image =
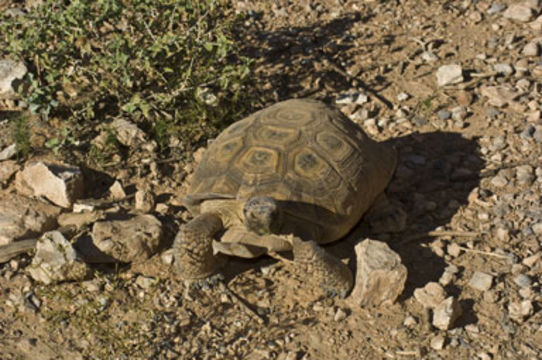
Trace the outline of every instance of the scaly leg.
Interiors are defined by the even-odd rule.
[[[214,255],[212,244],[214,235],[223,229],[223,225],[219,215],[205,213],[198,216],[186,224],[182,226],[175,239],[173,246],[174,251],[175,265],[178,272],[183,279],[188,280],[202,279],[211,275],[217,271],[225,262],[225,258],[221,255]]]

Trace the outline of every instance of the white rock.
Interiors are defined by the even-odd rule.
[[[12,84],[14,80],[23,78],[27,71],[26,66],[21,62],[17,62],[7,59],[0,59],[0,99],[8,99],[12,98],[15,94]]]
[[[154,195],[151,191],[142,189],[136,191],[135,198],[135,208],[143,212],[152,212],[155,206],[155,200]]]
[[[113,183],[109,189],[109,193],[111,198],[115,200],[121,200],[125,198],[126,194],[123,187],[121,183],[118,180]]]
[[[513,74],[514,70],[512,66],[508,64],[504,63],[499,63],[494,65],[494,69],[497,73],[505,75],[509,75]]]
[[[11,144],[13,145],[8,146],[1,151],[0,152],[0,161],[3,161],[11,158],[17,154],[17,149],[16,144]]]
[[[397,100],[401,102],[404,101],[408,100],[410,97],[410,95],[405,92],[402,92],[397,95]]]
[[[355,92],[351,93],[347,93],[339,95],[336,99],[336,104],[340,104],[344,105],[349,104],[358,104],[360,105],[365,103],[369,101],[367,95],[361,93]]]
[[[89,268],[85,263],[80,261],[76,252],[69,241],[58,231],[52,231],[44,234],[38,241],[36,247],[36,253],[30,265],[28,266],[27,271],[34,280],[47,284],[63,281],[77,280],[81,280],[88,276],[90,272]]]
[[[523,49],[522,52],[523,55],[533,57],[538,56],[540,52],[540,47],[538,43],[533,41],[528,43],[527,43]]]
[[[453,297],[448,297],[435,308],[433,312],[433,320],[432,322],[435,327],[442,330],[447,330],[453,327],[455,321],[460,317],[462,313],[462,309],[458,301]]]
[[[56,219],[62,209],[55,206],[31,199],[13,194],[2,194],[0,197],[0,245],[5,245],[11,243],[15,240],[38,236],[44,232],[54,229],[57,225]]]
[[[421,56],[423,60],[429,63],[431,63],[439,60],[439,58],[437,55],[430,51],[424,51]]]
[[[518,322],[522,322],[528,317],[533,314],[534,310],[533,303],[529,300],[525,300],[520,302],[511,302],[508,307],[509,314],[512,319]]]
[[[46,164],[42,162],[34,162],[26,165],[24,169],[20,174],[23,185],[19,182],[18,190],[24,193],[25,190],[20,187],[26,187],[31,189],[34,196],[43,196],[55,204],[68,209],[76,199],[82,197],[84,190],[83,178],[81,170],[76,167],[66,166],[62,165]]]
[[[493,280],[493,276],[484,272],[476,271],[469,282],[469,285],[473,288],[480,291],[486,291],[490,289],[492,285]]]
[[[535,12],[529,5],[522,3],[511,4],[503,13],[503,17],[520,22],[528,22],[534,19]]]
[[[361,306],[379,306],[393,303],[403,291],[407,275],[407,269],[401,262],[400,256],[388,247],[387,243],[369,239],[367,239],[355,246],[355,250],[357,258],[357,271],[355,285],[351,295],[352,299]]]
[[[144,131],[138,128],[135,124],[122,118],[118,118],[113,121],[112,126],[118,141],[123,145],[132,148],[141,146],[147,143],[146,139],[146,135]]]
[[[446,293],[443,287],[438,283],[434,282],[430,282],[422,288],[418,288],[414,290],[414,296],[418,302],[419,302],[426,308],[434,308],[440,304],[446,297]]]
[[[536,20],[535,20],[529,24],[532,29],[535,30],[542,30],[542,15],[541,15],[539,16],[538,16]]]
[[[416,319],[412,316],[409,315],[404,319],[403,324],[404,325],[407,327],[413,327],[418,324],[417,323]]]
[[[106,254],[121,262],[141,262],[147,259],[155,253],[159,245],[162,232],[160,221],[153,216],[148,214],[144,215],[139,215],[127,220],[101,221],[94,224],[92,231],[92,237],[94,245],[101,251]]]
[[[334,321],[339,322],[345,319],[349,315],[343,309],[339,308],[338,308],[334,316]]]
[[[480,91],[481,95],[487,97],[489,101],[489,104],[498,107],[502,107],[508,104],[513,101],[520,96],[520,93],[507,86],[483,86]]]
[[[445,85],[461,83],[463,81],[462,68],[459,64],[452,64],[450,65],[446,65],[439,67],[436,74],[438,86],[445,86]]]
[[[436,335],[438,336],[433,337],[430,342],[430,346],[435,350],[441,350],[444,348],[445,340],[444,336],[440,335]]]
[[[533,267],[537,262],[539,262],[542,257],[542,252],[539,252],[524,259],[523,259],[522,263],[527,266],[529,267]]]

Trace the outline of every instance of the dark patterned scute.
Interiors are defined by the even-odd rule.
[[[387,185],[395,168],[395,152],[392,147],[372,140],[365,135],[361,129],[337,110],[317,101],[306,99],[298,99],[281,102],[260,111],[228,127],[209,147],[195,172],[190,193],[214,193],[235,195],[239,199],[246,199],[252,196],[270,196],[276,199],[288,202],[288,212],[313,224],[321,226],[326,229],[320,242],[332,241],[346,233],[358,220]]]

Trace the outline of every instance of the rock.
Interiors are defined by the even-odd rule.
[[[403,291],[407,275],[407,269],[401,262],[400,256],[388,247],[387,243],[369,239],[367,239],[355,246],[355,250],[357,258],[357,271],[355,285],[351,297],[355,302],[361,306],[378,306],[393,303]]]
[[[533,41],[526,44],[522,51],[522,54],[526,56],[533,57],[538,56],[540,52],[540,47],[538,43]]]
[[[457,106],[459,107],[454,107],[452,110],[452,119],[455,121],[463,121],[467,117],[467,113],[466,109],[462,106]]]
[[[513,101],[518,97],[519,97],[520,93],[515,91],[507,86],[486,86],[482,87],[480,91],[481,95],[487,97],[489,104],[498,107],[502,107],[508,104]]]
[[[505,175],[500,172],[496,175],[496,176],[491,179],[491,181],[490,181],[493,186],[501,188],[507,185],[509,181],[506,177]]]
[[[102,211],[84,211],[86,212],[74,213],[65,213],[61,214],[58,218],[58,224],[62,227],[67,227],[71,226],[77,229],[81,229],[85,226],[95,222],[99,220],[103,219],[104,215]]]
[[[113,121],[112,126],[116,136],[117,140],[123,145],[131,148],[138,147],[147,142],[145,132],[137,127],[138,126],[133,123],[122,118],[118,118]]]
[[[435,327],[442,330],[447,330],[453,327],[455,321],[460,317],[462,313],[462,309],[458,301],[453,297],[448,297],[436,307],[433,312],[433,318],[432,322]]]
[[[76,199],[82,197],[84,190],[83,178],[81,170],[75,167],[51,164],[46,164],[42,162],[34,162],[26,165],[24,169],[20,174],[20,179],[23,183],[16,184],[18,190],[22,187],[26,187],[31,189],[34,196],[43,196],[55,204],[68,209]],[[25,188],[20,191],[25,192]]]
[[[430,342],[430,346],[435,350],[441,350],[444,348],[445,340],[444,336],[440,335],[436,335],[438,336],[433,337]]]
[[[542,252],[539,252],[524,259],[523,258],[522,264],[532,268],[537,262],[539,262],[542,257]]]
[[[8,160],[0,162],[0,184],[5,185],[19,169],[20,167],[17,163],[16,161]]]
[[[127,220],[100,221],[94,224],[92,232],[92,239],[96,247],[106,254],[121,262],[141,262],[147,259],[155,253],[160,243],[161,234],[162,230],[160,221],[151,215],[139,215]]]
[[[397,95],[397,100],[401,102],[408,100],[410,97],[410,95],[409,94],[405,92],[402,92]]]
[[[488,14],[491,15],[501,12],[505,9],[506,9],[506,5],[499,3],[493,3],[489,9],[487,11]]]
[[[9,159],[13,157],[17,154],[17,149],[16,144],[11,144],[13,145],[8,146],[1,151],[0,152],[0,161],[3,161]]]
[[[542,15],[541,15],[539,16],[538,16],[536,20],[535,20],[529,24],[532,29],[535,30],[542,30]]]
[[[109,189],[109,193],[111,198],[114,200],[121,200],[125,198],[126,194],[123,187],[121,183],[117,180],[113,184]]]
[[[14,80],[23,78],[27,71],[26,66],[21,62],[16,62],[9,59],[0,59],[0,99],[10,99],[14,97],[15,93],[14,89],[12,88],[12,84]]]
[[[514,71],[513,67],[511,65],[504,63],[499,63],[494,65],[494,70],[498,73],[507,76],[512,75]]]
[[[140,275],[136,278],[135,284],[136,283],[140,288],[145,289],[149,289],[152,285],[156,283],[156,280],[153,278]]]
[[[442,120],[447,120],[451,118],[451,112],[447,110],[439,110],[437,113],[438,118]]]
[[[27,270],[31,277],[35,280],[42,283],[47,284],[63,281],[77,280],[81,280],[87,277],[90,273],[90,269],[85,263],[80,261],[76,252],[69,241],[65,239],[62,233],[58,231],[52,231],[44,234],[38,241],[36,247],[36,253],[32,261]]]
[[[56,218],[60,212],[61,209],[55,206],[31,199],[13,194],[2,194],[0,197],[0,245],[5,245],[11,243],[15,240],[38,236],[44,232],[52,230],[57,226],[57,222]]]
[[[425,61],[429,63],[431,63],[435,62],[439,60],[439,58],[437,55],[430,51],[425,51],[421,54],[421,58]]]
[[[422,288],[418,288],[414,290],[414,296],[418,302],[419,302],[426,308],[434,308],[440,304],[446,297],[446,293],[443,287],[438,283],[434,282],[430,282]]]
[[[532,302],[529,300],[525,300],[520,302],[511,302],[508,307],[509,315],[512,319],[520,323],[524,321],[528,317],[533,314],[534,310]]]
[[[339,322],[344,320],[348,316],[347,312],[340,308],[338,308],[334,316],[334,321]]]
[[[456,243],[452,243],[447,246],[447,252],[450,256],[454,257],[458,257],[461,253],[462,250],[460,246]]]
[[[531,166],[527,165],[521,165],[523,166],[518,166],[516,169],[516,177],[519,185],[531,185],[534,181],[535,179],[534,170]]]
[[[516,276],[515,276],[513,280],[514,282],[515,283],[522,288],[526,288],[531,286],[532,285],[532,281],[530,277],[524,274],[520,274]]]
[[[154,195],[152,191],[140,189],[136,192],[135,197],[135,208],[143,212],[150,212],[154,210],[155,204],[155,200]]]
[[[486,291],[490,289],[492,285],[493,280],[493,276],[489,274],[482,272],[478,271],[473,274],[473,275],[470,281],[469,280],[469,285],[473,288],[480,291]]]
[[[449,65],[445,65],[438,68],[436,75],[437,79],[437,83],[439,87],[451,84],[455,84],[460,83],[463,81],[462,69],[460,65],[456,64]]]
[[[535,13],[534,9],[532,9],[529,5],[522,3],[518,3],[510,5],[503,14],[503,17],[509,19],[520,22],[528,22],[534,19]]]
[[[418,324],[417,323],[416,319],[412,316],[409,315],[404,319],[403,324],[404,325],[407,327],[413,327]]]
[[[360,105],[368,102],[368,98],[367,95],[361,93],[355,92],[351,93],[348,93],[339,95],[336,99],[336,104],[344,104],[342,105],[351,104],[356,104]]]

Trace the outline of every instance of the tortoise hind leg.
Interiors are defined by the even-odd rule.
[[[347,295],[352,288],[353,284],[353,275],[349,268],[339,259],[333,256],[327,252],[314,241],[304,241],[296,237],[291,238],[293,250],[294,261],[299,264],[305,267],[308,276],[315,280],[322,288],[327,295],[336,296],[343,298]]]
[[[214,255],[212,244],[214,235],[223,229],[223,225],[219,215],[205,213],[198,216],[182,226],[174,241],[173,248],[176,269],[182,278],[186,280],[202,279],[215,273],[225,262],[225,258],[221,255]]]

